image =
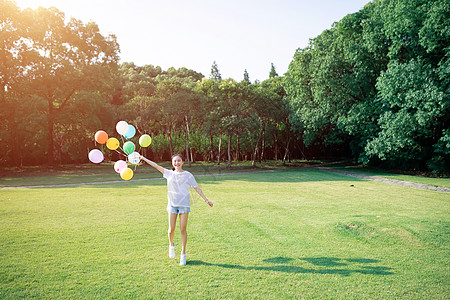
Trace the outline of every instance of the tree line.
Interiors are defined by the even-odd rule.
[[[31,165],[86,162],[89,149],[103,146],[95,144],[93,137],[95,132],[101,129],[116,136],[115,125],[118,120],[125,120],[136,127],[139,133],[148,133],[154,138],[150,149],[144,149],[157,160],[168,159],[172,153],[185,153],[188,161],[197,160],[227,161],[229,166],[233,160],[261,160],[267,158],[288,157],[285,140],[289,138],[287,122],[288,112],[281,81],[274,70],[271,78],[263,82],[251,83],[247,72],[246,78],[239,82],[232,79],[222,79],[216,62],[212,66],[210,78],[206,78],[200,73],[185,68],[164,70],[154,65],[137,66],[133,63],[119,63],[119,46],[114,35],[102,36],[96,23],[85,24],[76,19],[66,20],[64,13],[54,8],[44,8],[20,10],[12,1],[1,1],[2,20],[0,24],[3,34],[1,70],[1,111],[0,140],[4,146],[0,156],[1,165]],[[117,160],[116,153],[104,152],[108,160]]]
[[[114,35],[103,36],[94,22],[84,23],[76,19],[66,20],[64,13],[55,8],[19,9],[11,0],[1,0],[0,90],[1,113],[0,140],[3,146],[0,155],[0,165],[11,166],[88,162],[87,153],[96,146],[93,138],[95,131],[102,129],[114,136],[116,121],[125,120],[137,128],[138,134],[149,133],[154,140],[145,153],[156,160],[166,160],[174,153],[184,153],[188,163],[198,160],[226,162],[229,167],[235,160],[252,160],[254,167],[257,161],[272,159],[310,158],[320,155],[347,155],[362,163],[445,172],[449,170],[450,137],[449,122],[449,103],[450,5],[445,1],[380,0],[369,3],[361,10],[344,18],[311,40],[305,49],[297,49],[286,74],[279,76],[272,63],[268,80],[251,82],[249,73],[245,70],[241,81],[222,78],[217,62],[213,63],[208,78],[196,71],[184,68],[163,70],[155,65],[138,66],[133,63],[119,63],[119,46]],[[105,150],[106,159],[116,161],[118,154]]]
[[[293,127],[301,136],[306,145],[318,144],[327,145],[348,145],[355,160],[365,164],[373,164],[393,168],[421,169],[437,172],[444,172],[450,170],[450,132],[449,128],[450,112],[449,86],[450,80],[450,2],[443,0],[374,0],[356,13],[350,14],[311,40],[307,47],[297,50],[286,74],[284,85],[291,108],[290,120]]]

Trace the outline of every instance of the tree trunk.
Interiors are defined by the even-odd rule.
[[[169,142],[170,156],[172,157],[174,153],[173,152],[173,147],[171,133],[171,129],[168,129],[167,132],[167,134]]]
[[[273,135],[274,141],[274,150],[275,154],[274,158],[276,162],[278,159],[278,135],[276,131]]]
[[[237,135],[237,142],[236,157],[236,161],[239,161],[240,159],[240,142],[239,135]]]
[[[6,84],[8,78],[5,78],[0,87],[0,107],[5,111],[10,112],[3,121],[5,125],[5,133],[7,133],[6,144],[7,145],[5,149],[8,154],[6,158],[8,162],[8,165],[14,166],[18,166],[19,158],[22,162],[22,148],[20,152],[14,151],[20,146],[19,139],[13,134],[19,131],[17,130],[18,124],[14,121],[18,118],[15,117],[16,112],[15,107],[11,102],[7,103],[6,96],[7,87]],[[4,66],[6,66],[6,55],[2,55],[3,59]],[[22,165],[22,163],[19,164]]]
[[[54,116],[53,97],[51,92],[50,91],[50,83],[48,80],[46,83],[47,92],[48,110],[47,128],[48,132],[48,164],[50,165],[54,165],[54,142],[53,138],[54,132]],[[52,64],[53,62],[53,51],[52,47],[53,45],[51,43],[50,48],[49,57]]]
[[[249,132],[250,137],[250,141],[252,152],[252,156],[251,158],[253,162],[253,154],[254,144],[253,137],[250,131]]]
[[[259,162],[261,163],[263,161],[264,157],[265,141],[265,130],[266,126],[264,123],[262,133],[261,150],[261,152]]]
[[[185,117],[185,126],[186,144],[186,157],[188,164],[189,167],[191,167],[191,160],[189,152],[189,128],[188,119],[186,115]]]
[[[232,136],[233,135],[229,134],[228,141],[228,163],[227,167],[230,168],[231,166],[231,148]]]
[[[212,162],[214,161],[214,157],[213,142],[213,137],[211,133],[210,135],[210,161]]]
[[[18,166],[18,165],[22,167],[23,164],[24,152],[26,152],[26,149],[22,149],[22,144],[19,142],[24,139],[22,139],[16,138],[18,137],[13,134],[19,132],[16,128],[18,128],[18,123],[14,121],[17,118],[13,117],[10,122],[8,128],[9,126],[9,130],[8,132],[11,143],[10,145],[13,147],[11,153],[12,158],[10,162],[14,166]],[[10,114],[15,116],[16,112],[17,111],[15,111]],[[15,110],[14,107],[13,110]]]
[[[289,137],[287,145],[285,148],[285,153],[283,159],[283,165],[285,165],[286,157],[288,156],[289,150],[289,146],[291,139],[290,137]]]
[[[255,168],[256,168],[256,162],[258,155],[258,148],[261,138],[261,134],[259,134],[256,143],[253,143],[253,138],[251,135],[251,140],[252,148],[254,144],[254,148],[252,158],[252,167]]]
[[[48,145],[48,154],[47,152],[48,158],[48,163],[49,165],[53,165],[55,164],[54,157],[54,142],[53,138],[54,132],[54,116],[53,103],[51,99],[49,97],[48,102],[48,110],[47,127],[48,135],[47,139]]]
[[[219,142],[218,155],[218,160],[217,164],[220,165],[221,155],[221,149],[222,137],[220,134],[219,138]]]
[[[303,141],[302,144],[298,147],[300,151],[302,154],[302,159],[306,160],[306,155],[304,153],[305,147]]]

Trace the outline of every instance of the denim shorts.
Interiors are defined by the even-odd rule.
[[[168,204],[167,209],[168,212],[171,212],[176,214],[180,214],[189,213],[190,211],[190,207],[175,207]]]

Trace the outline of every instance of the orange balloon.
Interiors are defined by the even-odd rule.
[[[105,144],[106,143],[108,139],[108,134],[104,131],[100,130],[98,131],[97,131],[95,135],[95,139],[98,143],[103,144]]]

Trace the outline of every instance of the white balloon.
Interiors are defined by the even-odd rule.
[[[116,125],[116,128],[117,132],[121,135],[125,135],[127,132],[129,128],[129,126],[127,122],[123,121],[119,121]]]
[[[89,160],[94,163],[99,163],[103,161],[104,160],[104,156],[102,152],[101,151],[97,149],[94,149],[90,151],[88,155]]]
[[[140,154],[137,152],[132,152],[132,153],[128,155],[128,161],[132,164],[138,164],[140,161]]]

